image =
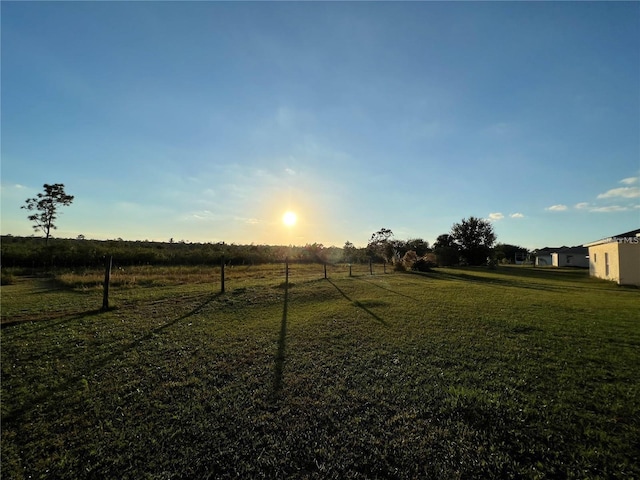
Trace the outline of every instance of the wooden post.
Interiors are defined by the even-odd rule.
[[[103,302],[102,309],[106,311],[109,307],[109,291],[110,275],[112,264],[112,256],[109,256],[106,261],[105,270],[105,275],[103,289]]]
[[[383,264],[383,273],[386,274],[386,260]]]
[[[223,255],[221,258],[221,293],[225,293],[225,260]]]
[[[372,259],[370,259],[369,262],[370,275],[373,275],[372,264]]]
[[[285,287],[288,288],[289,267],[288,258],[288,257],[286,257],[285,260]]]
[[[349,277],[353,276],[352,275],[352,264],[349,264]]]
[[[324,278],[327,279],[327,266],[325,262],[324,265]]]

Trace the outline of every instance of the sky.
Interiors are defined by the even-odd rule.
[[[54,237],[112,239],[287,245],[366,245],[373,232],[389,227],[397,239],[421,238],[430,242],[470,215],[491,221],[499,242],[533,248],[580,244],[640,228],[640,2],[20,2],[2,1],[1,7],[1,233],[27,236],[35,233],[22,205],[43,190],[43,184],[63,183],[74,202],[60,210]],[[294,226],[283,225],[281,216],[290,209],[299,219]]]

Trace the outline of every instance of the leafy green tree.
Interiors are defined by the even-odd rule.
[[[326,261],[326,253],[324,245],[317,243],[311,244],[306,244],[303,249],[299,256],[299,260],[307,262],[317,262],[322,263]]]
[[[497,261],[501,263],[515,263],[517,259],[522,260],[526,259],[529,253],[528,249],[515,245],[501,243],[497,243],[494,249],[494,254]]]
[[[47,244],[50,237],[51,230],[57,228],[54,222],[56,221],[59,207],[70,205],[74,199],[74,196],[65,194],[64,184],[44,184],[44,193],[38,193],[36,197],[25,200],[27,204],[20,207],[29,211],[33,211],[37,212],[27,218],[34,223],[33,227],[35,231],[42,230],[45,235],[45,243]]]
[[[411,238],[413,239],[408,239],[405,243],[407,251],[414,251],[418,257],[422,257],[427,253],[432,252],[428,241],[426,241],[421,238]]]
[[[343,260],[349,263],[353,262],[355,258],[356,254],[356,250],[357,250],[353,243],[349,242],[351,241],[346,241],[343,247]]]
[[[492,224],[488,221],[472,216],[453,225],[451,231],[451,236],[455,242],[459,247],[461,255],[469,265],[483,265],[492,254],[492,249],[496,239]]]
[[[436,241],[433,245],[434,254],[436,254],[437,264],[441,266],[452,266],[458,264],[460,255],[459,247],[451,235],[447,234],[442,234],[437,237]]]

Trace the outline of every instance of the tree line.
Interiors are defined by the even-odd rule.
[[[6,235],[1,237],[0,254],[3,268],[94,268],[103,266],[107,257],[112,256],[116,265],[128,266],[133,265],[218,265],[223,261],[228,265],[252,265],[283,262],[287,257],[291,262],[310,263],[352,263],[385,262],[403,269],[426,270],[434,266],[472,265],[466,258],[461,256],[461,249],[452,240],[441,235],[433,246],[422,239],[397,240],[391,235],[382,237],[376,233],[366,247],[357,247],[347,241],[343,247],[329,247],[316,243],[299,246],[245,245],[220,243],[160,242],[153,241],[95,240],[85,239],[81,236],[75,239],[28,237]],[[527,252],[522,247],[505,244],[496,244],[489,255],[498,262],[513,263],[516,252]]]
[[[161,242],[153,241],[101,240],[91,240],[80,237],[75,239],[28,237],[16,237],[8,235],[1,238],[1,256],[3,268],[93,268],[103,266],[107,257],[112,256],[114,264],[123,266],[138,265],[220,265],[221,261],[228,265],[252,265],[282,262],[287,258],[293,262],[325,262],[336,263],[343,260],[342,249],[337,247],[325,247],[319,243],[302,246],[243,245],[220,243]],[[365,258],[360,254],[357,258]]]
[[[391,229],[383,228],[372,234],[366,249],[367,254],[388,263],[392,263],[398,270],[410,269],[415,270],[427,270],[435,266],[446,266],[469,265],[473,266],[488,265],[494,265],[498,263],[515,263],[516,258],[527,258],[530,253],[526,248],[515,245],[496,243],[496,236],[491,222],[472,216],[452,225],[450,232],[439,235],[432,246],[422,239],[396,240]]]
[[[302,247],[214,243],[162,242],[111,240],[103,241],[86,239],[81,234],[75,239],[56,239],[51,237],[51,231],[57,228],[55,224],[60,207],[70,205],[75,197],[66,194],[63,184],[44,184],[44,192],[27,200],[22,208],[34,213],[28,216],[35,230],[44,232],[45,238],[3,236],[1,248],[2,267],[80,267],[91,268],[103,265],[107,257],[112,256],[119,265],[197,265],[218,264],[245,265],[281,262],[286,258],[292,262],[347,263],[360,263],[375,261],[393,264],[397,270],[428,270],[434,266],[480,265],[514,261],[516,255],[523,257],[530,253],[525,248],[507,244],[495,244],[496,238],[491,222],[473,216],[454,224],[449,232],[438,236],[433,246],[421,238],[403,240],[395,239],[391,229],[383,228],[372,234],[366,248],[357,248],[348,240],[342,248],[325,246],[318,243],[308,244]]]

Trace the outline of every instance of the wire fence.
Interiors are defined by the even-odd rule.
[[[95,271],[91,273],[69,273],[60,275],[60,279],[69,286],[82,286],[93,283],[93,285],[101,284],[103,288],[103,309],[109,309],[109,287],[157,286],[194,283],[212,283],[212,290],[224,293],[229,290],[262,285],[287,285],[324,279],[368,276],[391,273],[392,269],[387,263],[316,263],[289,261],[279,263],[252,265],[227,265],[223,262],[216,266],[200,266],[168,267],[164,266],[118,267],[115,259],[107,258],[103,280]]]

